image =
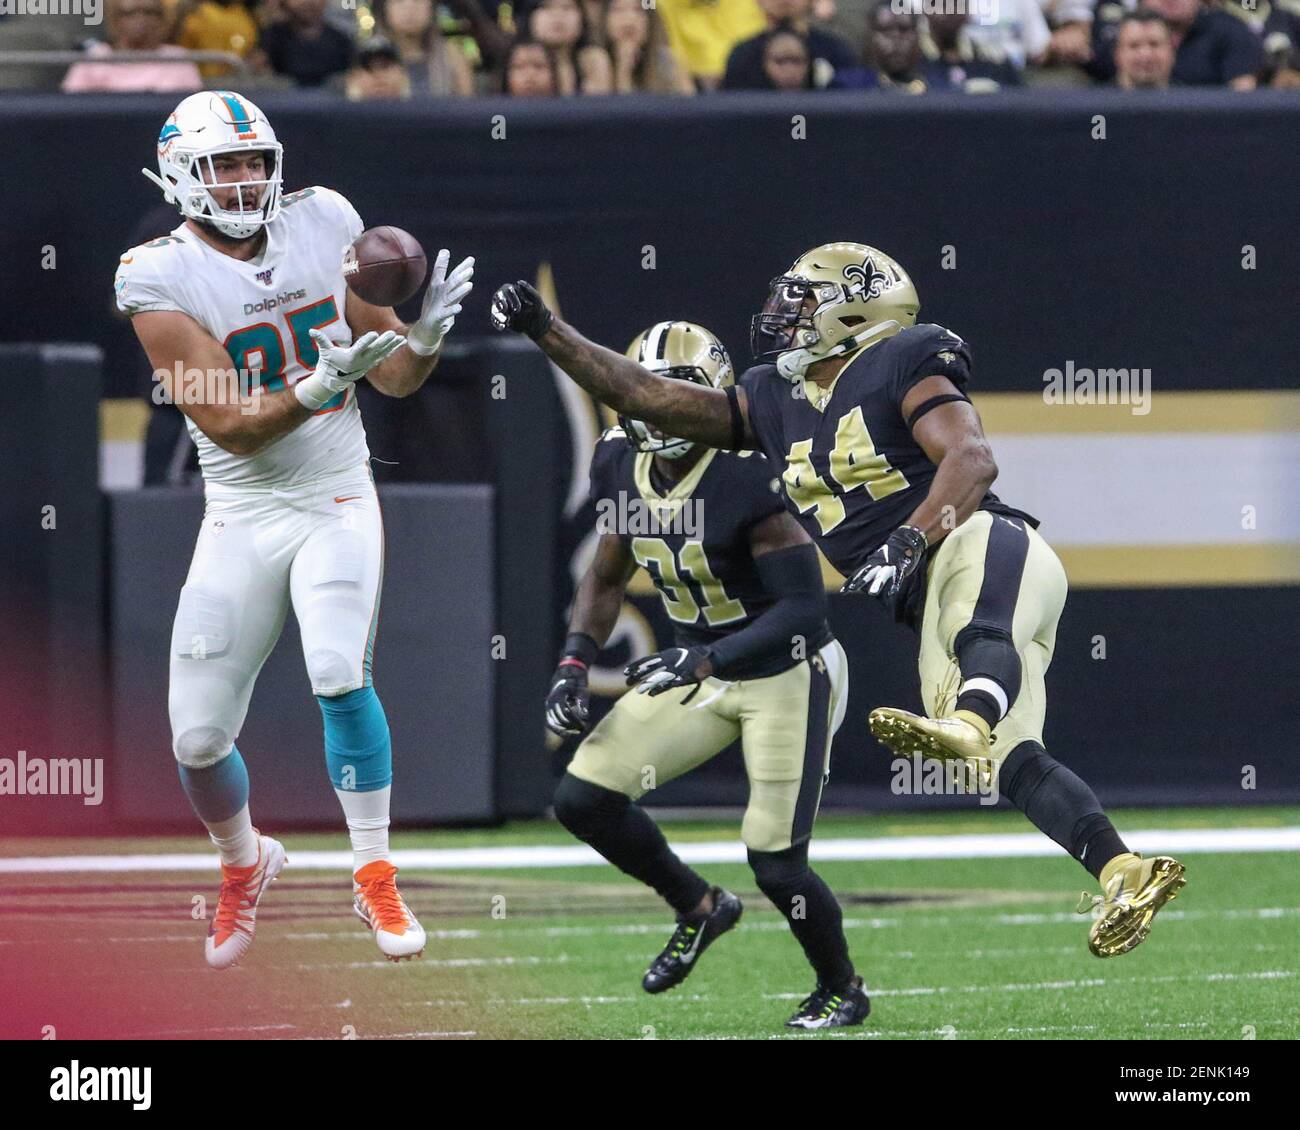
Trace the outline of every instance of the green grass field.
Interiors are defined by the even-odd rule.
[[[746,899],[740,928],[718,941],[683,987],[657,998],[640,991],[639,976],[671,932],[671,917],[652,895],[608,866],[431,872],[403,869],[400,884],[431,936],[422,961],[390,966],[351,912],[347,873],[293,869],[294,851],[344,848],[343,836],[284,836],[291,866],[262,902],[256,944],[240,969],[216,974],[202,965],[203,899],[214,902],[218,883],[214,871],[0,873],[0,1032],[0,1036],[38,1038],[49,1025],[59,1037],[361,1038],[410,1037],[922,1039],[1165,1038],[1299,1038],[1296,853],[1187,854],[1188,886],[1159,917],[1150,940],[1128,956],[1102,961],[1086,951],[1087,919],[1072,912],[1089,877],[1066,857],[818,863],[816,867],[842,899],[851,951],[872,995],[873,1013],[864,1028],[826,1035],[790,1033],[781,1026],[813,981],[800,950],[743,865],[704,865],[699,870]],[[911,817],[824,817],[820,838],[1027,831],[1018,813],[977,813]],[[1116,812],[1120,829],[1300,827],[1300,808],[1254,808]],[[397,834],[395,848],[570,844],[557,825],[531,821],[493,830]],[[193,852],[204,846],[197,838],[100,841],[32,840],[0,842],[2,856]],[[673,842],[735,840],[735,822],[664,824]]]

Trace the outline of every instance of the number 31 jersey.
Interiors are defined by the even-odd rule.
[[[129,316],[144,311],[178,311],[189,315],[223,345],[237,370],[250,370],[254,391],[283,389],[313,372],[319,357],[309,329],[320,328],[337,344],[349,344],[353,337],[344,316],[346,292],[341,270],[343,250],[364,230],[359,216],[345,197],[330,189],[315,186],[284,197],[280,214],[266,227],[267,240],[260,254],[250,261],[235,260],[202,241],[184,222],[169,235],[132,249],[122,256],[115,281],[117,307]],[[186,416],[186,423],[197,446],[205,482],[211,491],[277,488],[364,466],[369,456],[354,388],[328,401],[313,417],[253,455],[234,455],[217,446]],[[201,398],[196,383],[209,375],[191,372],[176,388],[176,398]],[[202,399],[228,394],[230,382],[219,377],[204,384]]]
[[[783,509],[771,466],[762,456],[709,450],[675,483],[656,484],[652,474],[653,455],[632,451],[621,428],[610,428],[597,443],[590,468],[590,498],[596,510],[598,532],[617,534],[640,566],[648,572],[673,623],[675,644],[683,647],[706,646],[747,627],[776,601],[774,595],[766,591],[755,565],[750,542],[752,527]],[[754,679],[778,674],[800,663],[786,647],[727,669],[727,680]],[[805,654],[811,655],[831,640],[830,629],[823,623],[814,639],[808,640]]]

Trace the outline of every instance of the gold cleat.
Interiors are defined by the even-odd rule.
[[[963,711],[953,717],[929,718],[894,708],[881,707],[870,712],[869,723],[872,734],[898,756],[909,757],[917,755],[948,761],[988,761],[992,757],[987,728],[979,717]]]
[[[1078,912],[1100,911],[1089,932],[1089,949],[1095,955],[1102,958],[1128,953],[1148,937],[1155,914],[1168,902],[1175,897],[1185,884],[1185,867],[1172,857],[1160,856],[1145,860],[1136,855],[1129,855],[1113,874],[1105,877],[1104,895],[1085,895]]]
[[[872,711],[869,717],[871,733],[897,756],[907,758],[918,755],[951,763],[960,763],[976,773],[978,781],[990,787],[994,776],[994,763],[990,747],[990,733],[986,723],[976,715],[965,711],[943,718],[929,718],[896,708],[881,707]]]

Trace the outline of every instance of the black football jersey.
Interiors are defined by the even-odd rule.
[[[620,428],[610,428],[597,441],[590,469],[591,496],[599,531],[617,533],[637,561],[648,572],[673,623],[676,646],[708,645],[746,627],[775,602],[762,585],[750,548],[750,531],[755,524],[785,508],[774,468],[761,454],[709,450],[678,483],[659,483],[652,475],[652,455],[633,451]],[[729,669],[726,678],[736,680],[777,674],[797,664],[787,648]],[[832,639],[825,624],[820,638],[808,642],[814,651]]]
[[[816,385],[790,383],[770,364],[750,368],[740,379],[746,393],[751,427],[762,451],[782,472],[782,489],[789,508],[832,563],[845,577],[852,575],[926,497],[937,469],[914,438],[902,414],[902,399],[915,384],[929,376],[944,375],[965,394],[971,376],[970,348],[959,336],[936,324],[919,324],[859,353],[842,371],[820,404]],[[1024,518],[1037,527],[1037,520],[1004,504],[990,491],[979,508]],[[922,579],[897,603],[901,618],[913,619]],[[913,576],[924,579],[924,568]]]

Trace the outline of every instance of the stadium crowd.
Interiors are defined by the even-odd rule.
[[[299,87],[353,100],[458,97],[489,93],[536,97],[645,92],[688,95],[723,90],[852,90],[917,94],[944,89],[976,93],[1004,88],[1108,84],[1131,90],[1205,85],[1247,90],[1263,86],[1300,87],[1300,0],[516,0],[146,0],[105,0],[105,18],[89,42],[72,41],[45,16],[11,14],[0,18],[0,50],[77,46],[85,55],[56,80],[65,92],[182,91],[236,84],[246,90]],[[42,86],[39,69],[29,84],[12,77],[4,86]],[[224,52],[228,60],[193,52]]]

